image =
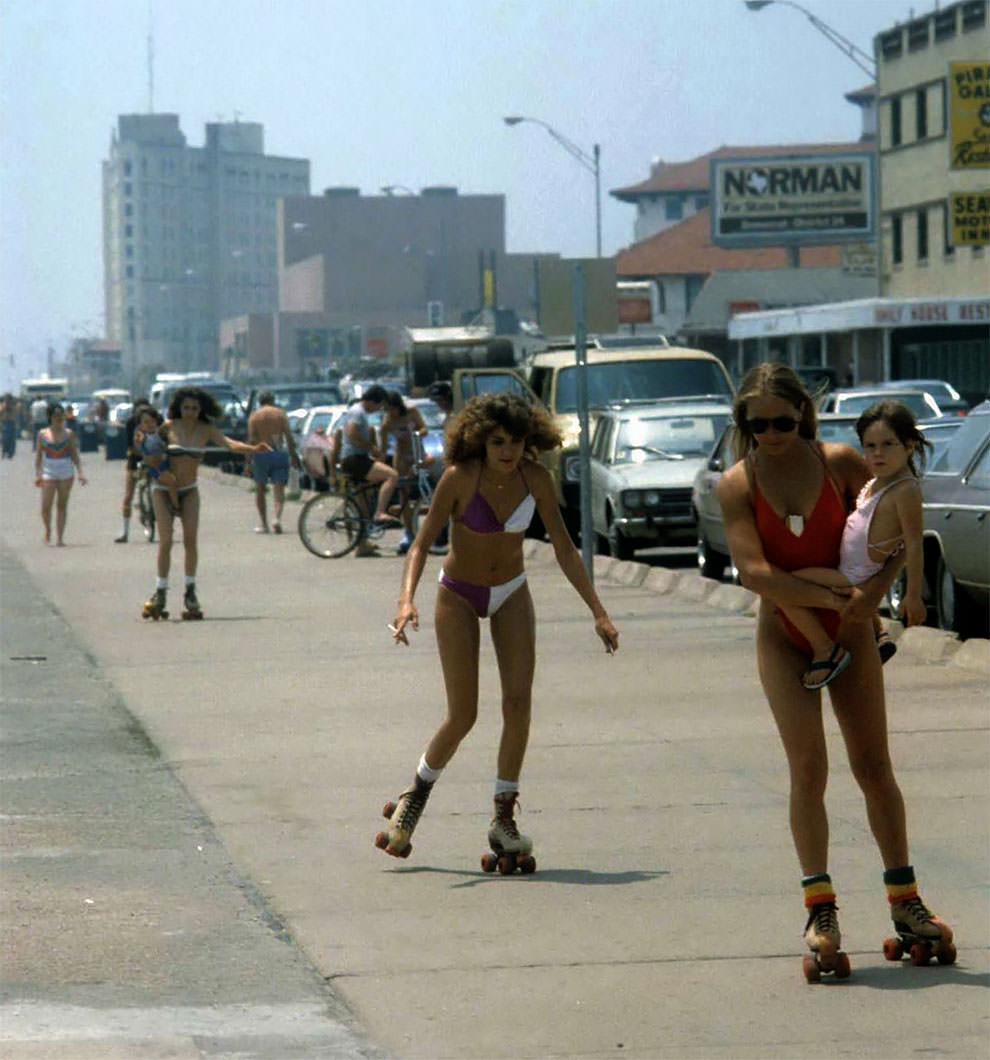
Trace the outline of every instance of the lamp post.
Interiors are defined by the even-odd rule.
[[[863,71],[875,82],[877,75],[876,63],[873,57],[864,52],[840,33],[821,20],[810,11],[793,0],[745,0],[745,5],[749,11],[758,11],[772,4],[778,4],[794,8],[806,16],[813,26],[841,50]]]
[[[593,174],[595,184],[596,256],[600,258],[602,254],[601,225],[600,144],[594,144],[591,155],[547,123],[540,119],[526,116],[512,115],[503,118],[504,123],[511,127],[526,122],[539,125],[586,169]]]

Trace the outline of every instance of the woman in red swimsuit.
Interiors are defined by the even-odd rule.
[[[480,620],[488,617],[501,680],[503,729],[498,754],[495,788],[495,818],[488,836],[495,861],[485,861],[486,868],[532,871],[531,841],[518,833],[513,814],[529,732],[535,657],[535,617],[523,563],[523,541],[533,515],[538,512],[553,544],[559,566],[594,615],[596,632],[610,653],[618,648],[618,635],[563,524],[549,472],[535,459],[537,453],[559,447],[561,438],[545,410],[505,393],[474,397],[448,428],[444,470],[427,516],[407,555],[393,634],[396,643],[407,644],[407,628],[418,629],[419,615],[413,599],[431,546],[450,519],[450,550],[444,561],[435,605],[435,628],[447,695],[447,715],[425,749],[411,787],[385,808],[390,827],[375,842],[390,855],[406,857],[411,849],[410,839],[433,785],[476,720],[478,705]]]
[[[815,406],[795,373],[783,364],[760,364],[742,381],[734,406],[738,462],[722,476],[718,488],[730,549],[744,584],[762,597],[757,626],[757,657],[761,681],[780,734],[790,769],[790,824],[802,873],[805,904],[808,909],[806,975],[813,980],[824,970],[849,975],[848,958],[841,951],[834,890],[828,871],[828,823],[824,799],[828,770],[820,692],[806,690],[800,681],[810,659],[810,646],[777,610],[777,606],[796,605],[816,608],[833,637],[841,619],[852,658],[846,669],[827,688],[846,746],[851,769],[865,797],[868,820],[881,855],[891,913],[898,935],[910,945],[926,945],[943,960],[953,956],[951,930],[930,912],[920,900],[909,859],[904,803],[890,763],[881,662],[873,641],[872,615],[901,566],[900,556],[868,581],[850,589],[836,590],[802,581],[788,573],[805,565],[837,567],[845,516],[869,476],[862,456],[847,445],[818,443]]]

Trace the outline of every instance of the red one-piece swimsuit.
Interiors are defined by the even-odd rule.
[[[819,449],[815,447],[816,453],[822,461],[824,469],[822,487],[812,512],[805,521],[802,534],[795,535],[762,495],[756,477],[754,464],[750,460],[749,467],[756,527],[763,545],[764,555],[769,563],[787,572],[810,567],[837,569],[839,561],[839,549],[846,518],[845,506]],[[839,613],[829,609],[813,609],[830,637],[834,639],[840,623]],[[794,643],[804,652],[810,654],[812,650],[808,640],[777,610]]]

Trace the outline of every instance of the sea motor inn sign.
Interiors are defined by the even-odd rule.
[[[711,163],[711,185],[714,197],[712,212],[712,243],[724,246],[741,246],[836,243],[847,239],[862,240],[874,237],[875,209],[873,170],[874,156],[867,152],[849,152],[835,155],[756,156],[744,158],[714,158]]]

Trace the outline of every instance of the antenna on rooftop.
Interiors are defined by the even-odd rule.
[[[148,103],[149,113],[154,114],[154,50],[153,27],[153,1],[149,0],[148,5],[148,25],[147,48],[148,80]]]

